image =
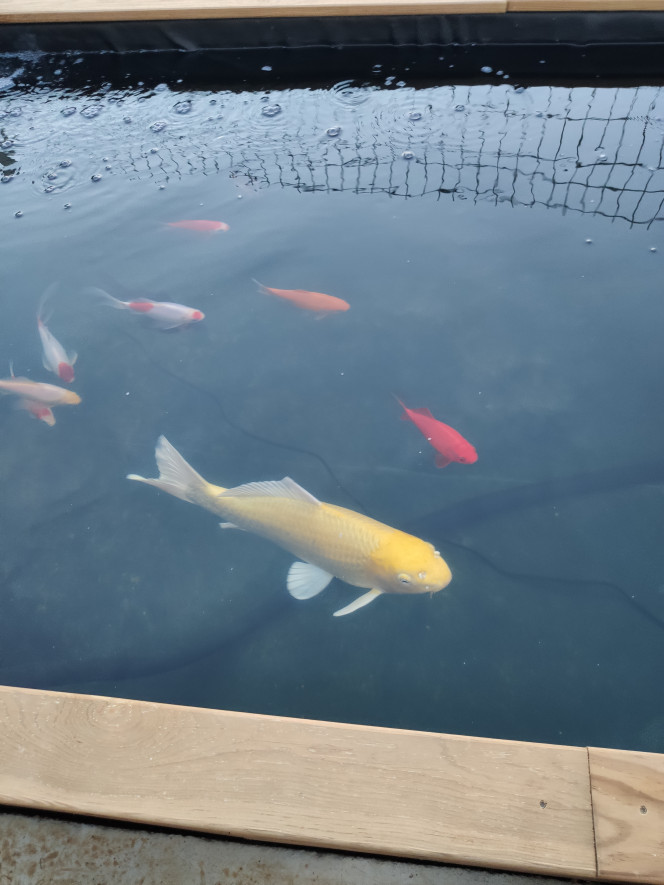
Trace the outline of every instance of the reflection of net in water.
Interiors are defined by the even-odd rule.
[[[31,95],[21,101],[21,114],[13,116],[16,99],[9,97],[1,124],[7,149],[3,161],[5,177],[20,171],[31,174],[51,193],[58,185],[44,165],[79,142],[90,150],[90,167],[79,171],[78,185],[96,172],[127,175],[161,184],[190,175],[229,175],[242,192],[269,186],[293,187],[303,191],[386,193],[395,196],[511,203],[515,206],[541,206],[620,219],[639,225],[661,220],[664,200],[664,100],[661,87],[599,88],[576,87],[448,86],[425,88],[359,88],[343,83],[329,90],[284,90],[271,93],[174,93],[164,87],[149,94],[117,93],[97,97],[92,115],[90,97],[60,96],[61,100],[45,102]],[[34,132],[48,133],[46,139],[34,144]]]

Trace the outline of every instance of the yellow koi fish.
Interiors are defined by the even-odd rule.
[[[210,484],[197,473],[162,435],[158,441],[155,454],[159,473],[158,479],[148,479],[131,473],[127,478],[146,483],[186,501],[204,507],[223,519],[221,528],[238,528],[261,535],[298,557],[288,572],[287,589],[295,599],[308,599],[318,594],[336,577],[356,587],[371,588],[352,603],[335,612],[335,616],[346,615],[366,605],[382,593],[434,593],[447,586],[451,579],[450,568],[431,544],[348,509],[319,501],[288,477],[278,481],[255,482],[228,489]]]

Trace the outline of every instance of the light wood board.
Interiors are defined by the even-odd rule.
[[[274,842],[568,876],[595,876],[596,869],[586,749],[473,738],[281,718],[4,687],[0,689],[0,804],[96,816]]]
[[[40,22],[191,19],[202,18],[237,18],[395,15],[479,13],[501,13],[506,11],[507,0],[357,0],[351,3],[340,0],[0,0],[0,23]]]
[[[594,812],[598,868],[599,875],[604,879],[645,883],[661,883],[664,879],[664,755],[592,748],[588,751]]]

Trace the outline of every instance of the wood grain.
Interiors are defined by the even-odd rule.
[[[589,763],[595,820],[595,833],[599,876],[604,879],[645,883],[664,883],[664,755],[593,748],[589,750]]]
[[[2,687],[0,691],[0,803],[168,826],[259,840],[570,876],[594,876],[596,872],[586,750],[577,748],[481,739],[273,717]]]
[[[65,22],[215,18],[282,17],[444,14],[469,13],[501,13],[506,11],[507,0],[355,0],[349,3],[342,0],[2,0],[0,7],[0,23],[43,22]]]

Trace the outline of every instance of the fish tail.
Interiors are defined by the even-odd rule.
[[[84,290],[89,294],[91,294],[101,299],[109,306],[118,309],[127,309],[128,304],[114,297],[104,290],[98,287],[88,287]]]
[[[406,420],[408,419],[408,415],[406,413],[407,408],[403,401],[395,394],[393,393],[392,395],[400,406],[405,410],[402,416],[402,418]]]
[[[263,284],[254,278],[251,278],[254,283],[259,287],[260,291],[264,294],[271,294],[268,288]]]
[[[205,506],[206,500],[219,494],[223,490],[211,485],[199,474],[189,464],[162,434],[158,440],[155,453],[159,474],[158,478],[152,479],[133,474],[129,474],[126,478],[148,484],[185,501]]]
[[[55,293],[57,291],[59,284],[55,282],[49,285],[43,293],[39,301],[37,311],[37,319],[39,323],[45,324],[50,321],[52,310],[46,316],[45,312],[45,307],[47,303]]]

